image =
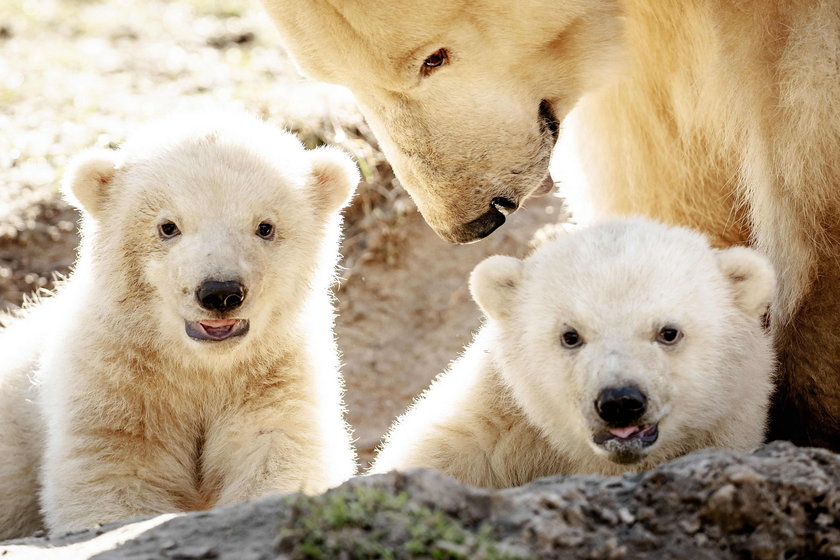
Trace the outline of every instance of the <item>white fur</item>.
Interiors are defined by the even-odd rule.
[[[116,154],[83,153],[65,182],[65,192],[84,212],[81,249],[73,274],[56,296],[43,302],[3,333],[1,355],[17,357],[0,370],[3,432],[0,436],[0,538],[23,535],[37,526],[36,483],[32,474],[40,468],[41,508],[50,530],[61,531],[137,515],[200,509],[247,500],[273,492],[319,492],[352,476],[356,469],[349,430],[344,421],[338,357],[332,331],[333,313],[330,296],[340,232],[340,208],[349,200],[359,176],[350,158],[333,149],[305,150],[296,139],[252,118],[233,114],[173,118],[131,138]],[[242,306],[232,315],[250,320],[248,334],[220,342],[198,342],[185,334],[185,321],[216,317],[198,305],[196,289],[204,279],[238,278],[248,290]],[[167,240],[160,238],[157,225],[169,219],[178,225],[181,235]],[[276,239],[268,241],[255,234],[262,220],[276,224]]]
[[[511,257],[493,256],[477,266],[471,277],[471,291],[489,319],[462,356],[395,422],[372,468],[372,472],[419,467],[434,467],[464,482],[483,487],[507,487],[552,474],[594,473],[611,474],[645,469],[698,448],[719,447],[747,451],[763,442],[774,363],[769,336],[760,322],[774,293],[773,271],[765,259],[749,248],[714,251],[702,235],[684,228],[672,228],[640,220],[620,220],[584,229],[549,240],[523,261]],[[645,424],[658,422],[660,437],[634,464],[618,464],[611,455],[593,443],[593,435],[606,429],[593,405],[600,389],[629,383],[638,384],[649,400]],[[654,339],[662,326],[677,326],[685,335],[675,346],[664,346]],[[580,349],[562,347],[561,335],[574,328],[586,342]]]
[[[770,317],[781,365],[771,418],[770,437],[840,451],[840,306],[840,157],[840,2],[833,0],[433,0],[418,2],[405,0],[263,0],[295,62],[310,76],[351,88],[400,180],[437,234],[451,241],[473,241],[485,229],[469,227],[499,195],[521,204],[544,179],[553,140],[540,128],[539,106],[547,102],[570,133],[588,188],[583,189],[596,216],[643,215],[665,223],[687,225],[707,234],[715,247],[749,243],[765,253],[777,271],[779,284]],[[450,51],[448,63],[428,71],[423,60],[442,47]]]

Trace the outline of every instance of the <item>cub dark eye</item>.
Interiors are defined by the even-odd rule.
[[[449,62],[449,54],[446,48],[441,48],[430,55],[425,59],[422,65],[421,72],[423,75],[427,75],[436,69],[443,66]]]
[[[174,222],[170,221],[166,221],[158,225],[158,230],[159,236],[163,239],[167,239],[172,238],[177,236],[181,233],[178,227]]]
[[[664,345],[673,345],[680,341],[683,337],[683,334],[680,330],[673,327],[664,327],[657,332],[656,340],[657,342]]]
[[[261,222],[258,226],[256,234],[263,239],[270,240],[274,238],[275,229],[274,225],[267,222]]]
[[[561,337],[561,343],[564,347],[572,349],[583,345],[584,341],[577,331],[572,329],[563,333]]]

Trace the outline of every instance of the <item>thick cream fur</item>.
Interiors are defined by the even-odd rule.
[[[396,421],[372,467],[372,472],[421,467],[435,468],[469,484],[484,487],[509,487],[546,475],[586,473],[616,474],[646,469],[699,448],[716,447],[747,451],[763,443],[774,365],[769,335],[762,329],[761,318],[774,292],[773,269],[754,251],[741,247],[721,252],[712,249],[705,237],[691,230],[636,220],[621,220],[585,228],[547,242],[522,262],[511,257],[492,257],[477,266],[471,277],[471,291],[489,318],[465,353]],[[600,389],[630,382],[639,386],[649,398],[649,422],[659,422],[660,436],[639,462],[630,465],[614,463],[606,452],[592,442],[593,434],[605,428],[592,406]],[[680,328],[685,337],[673,347],[655,342],[657,332],[665,325]],[[573,327],[586,342],[580,349],[563,348],[560,335]],[[738,260],[737,277],[730,273]]]
[[[564,2],[562,6],[543,0],[516,3],[436,0],[419,4],[405,1],[377,3],[366,0],[357,2],[265,0],[265,5],[279,27],[284,43],[302,69],[317,79],[343,84],[353,90],[386,155],[428,222],[444,237],[455,240],[453,230],[486,212],[493,197],[504,196],[520,202],[545,178],[554,141],[538,121],[538,106],[543,98],[550,98],[562,117],[585,91],[603,83],[619,55],[617,39],[621,34],[619,9],[611,1],[599,0]],[[443,46],[450,51],[452,63],[424,78],[420,73],[423,60]]]
[[[840,3],[835,0],[570,0],[437,0],[419,3],[407,1],[263,0],[281,33],[283,42],[302,70],[315,78],[345,85],[354,92],[403,185],[410,192],[430,225],[444,238],[458,240],[452,232],[485,212],[492,197],[504,196],[521,203],[545,175],[550,148],[538,125],[538,106],[544,99],[571,130],[582,162],[590,203],[596,216],[641,214],[666,223],[687,225],[706,233],[718,248],[749,241],[767,255],[779,274],[778,294],[770,315],[782,364],[770,436],[840,450],[840,298],[840,158]],[[423,76],[422,61],[442,46],[450,51],[449,63]]]
[[[356,468],[349,430],[343,418],[342,386],[334,337],[331,292],[340,231],[340,208],[349,198],[359,178],[350,159],[334,150],[306,151],[295,137],[243,115],[205,115],[168,120],[133,137],[119,151],[120,164],[107,182],[98,156],[82,155],[65,187],[84,210],[81,249],[73,274],[55,296],[42,302],[3,332],[1,355],[16,357],[0,370],[3,434],[0,441],[0,537],[20,536],[36,527],[38,485],[31,474],[40,471],[40,507],[50,531],[62,531],[143,514],[202,509],[251,499],[273,492],[319,492],[352,476]],[[250,320],[248,334],[221,342],[200,342],[187,337],[184,321],[214,318],[199,306],[194,293],[202,280],[238,278],[249,291],[234,316]],[[168,219],[178,224],[180,236],[161,240],[157,226]],[[276,238],[269,242],[255,234],[262,220],[276,224]]]
[[[522,260],[513,257],[497,255],[488,258],[478,264],[470,276],[470,287],[473,298],[488,317],[495,319],[501,319],[509,315],[510,308],[509,303],[521,278],[523,266]]]
[[[62,188],[65,199],[71,204],[93,216],[98,215],[107,198],[109,186],[119,166],[120,154],[112,150],[98,149],[90,149],[80,154],[72,160],[66,172]]]

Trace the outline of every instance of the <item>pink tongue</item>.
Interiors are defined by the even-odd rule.
[[[629,426],[631,427],[617,428],[613,428],[609,430],[610,433],[617,437],[624,439],[634,434],[639,431],[639,427],[635,426]]]
[[[234,319],[219,319],[217,320],[206,320],[200,321],[200,324],[206,328],[216,329],[220,328],[229,327],[233,326],[237,321]]]

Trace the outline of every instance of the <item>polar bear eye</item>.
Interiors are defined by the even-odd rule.
[[[258,236],[264,239],[269,240],[274,238],[275,229],[274,225],[267,222],[263,222],[259,224],[256,232]]]
[[[571,328],[571,330],[564,332],[561,337],[561,342],[564,347],[572,349],[583,345],[584,341],[577,331]]]
[[[178,227],[175,223],[170,221],[166,221],[158,225],[158,233],[162,239],[167,239],[172,238],[177,236],[181,233]]]
[[[446,48],[441,48],[430,55],[425,59],[422,65],[421,72],[424,76],[429,74],[439,67],[443,66],[449,62],[449,54]]]
[[[665,345],[673,345],[680,341],[683,337],[683,333],[678,329],[671,327],[663,327],[657,334],[656,341]]]

